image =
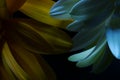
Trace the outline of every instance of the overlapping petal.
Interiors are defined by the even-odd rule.
[[[70,22],[71,24],[71,20],[67,21],[63,21],[55,19],[50,16],[49,11],[51,7],[54,3],[52,0],[27,0],[24,5],[20,8],[20,12],[21,11],[28,16],[29,16],[34,19],[41,22],[45,23],[49,25],[56,26],[63,28],[64,27],[65,28]]]
[[[12,72],[8,66],[9,65],[4,65],[6,64],[4,60],[3,61],[2,63],[1,61],[0,68],[0,73],[1,71],[0,79],[3,80],[15,80],[15,77]]]
[[[44,61],[42,60],[43,62],[38,62],[37,57],[36,59],[35,55],[31,54],[30,52],[25,50],[26,49],[21,48],[17,45],[15,44],[11,45],[11,43],[5,43],[4,46],[3,50],[3,54],[1,55],[3,55],[3,59],[6,64],[6,66],[7,64],[9,68],[13,71],[14,75],[15,75],[19,78],[18,79],[26,80],[27,79],[44,80],[49,80],[48,76],[45,74],[47,72],[44,72],[43,67],[41,67],[41,63],[42,63],[42,64],[45,68],[46,66],[46,65],[44,65]],[[53,80],[56,78],[52,75],[53,73],[54,72],[49,72],[51,76],[51,80]],[[52,71],[50,70],[49,69],[51,68],[46,68],[48,69],[47,70]],[[12,46],[7,45],[9,44]],[[47,67],[49,66],[47,64],[47,66]]]
[[[115,10],[112,8],[108,9],[107,11],[105,10],[102,11],[101,14],[100,14],[97,16],[93,17],[90,19],[85,20],[85,21],[81,18],[78,20],[76,20],[67,26],[67,30],[80,32],[85,28],[86,29],[90,29],[91,28],[92,29],[98,27],[99,25],[103,25],[107,22],[105,21],[110,18],[113,14]]]
[[[69,60],[75,62],[77,62],[77,66],[80,67],[85,67],[90,65],[93,64],[93,71],[96,72],[100,72],[103,70],[110,64],[112,56],[108,55],[109,52],[107,51],[105,46],[107,41],[108,43],[108,45],[113,55],[118,59],[120,59],[120,49],[119,51],[120,45],[120,37],[119,39],[120,33],[120,0],[100,0],[102,1],[94,0],[73,0],[69,0],[63,1],[65,0],[59,0],[59,1],[55,3],[51,10],[51,15],[56,18],[61,19],[70,19],[70,17],[75,21],[73,22],[67,26],[67,29],[71,31],[78,32],[73,38],[73,47],[71,51],[74,51],[82,49],[87,49],[89,50],[84,51],[80,53],[75,54],[69,57]],[[96,45],[95,49],[94,50],[94,46]],[[104,36],[106,33],[106,39],[105,36]],[[98,68],[103,67],[100,69]],[[72,4],[68,5],[70,3]],[[98,43],[97,45],[95,44]],[[70,2],[74,2],[72,3]],[[103,40],[102,38],[103,36]],[[89,47],[90,49],[88,49]],[[105,60],[107,61],[104,61]]]
[[[53,5],[50,11],[50,15],[54,17],[55,18],[65,20],[63,19],[67,20],[65,19],[71,19],[71,17],[69,13],[71,9],[79,0],[61,0],[57,1],[54,5],[54,7]]]
[[[16,25],[14,20],[13,22],[14,22],[12,26],[11,24],[12,31],[9,31],[9,26],[11,25],[6,25],[8,29],[7,35],[11,36],[7,39],[10,39],[8,40],[19,45],[20,46],[25,48],[26,49],[35,53],[44,54],[57,54],[66,52],[71,48],[72,44],[71,38],[64,32],[63,31],[56,28],[43,23],[38,22],[33,20],[20,20],[18,21],[17,22],[16,20]]]
[[[71,55],[68,59],[68,60],[73,62],[77,62],[84,59],[91,54],[91,52],[96,48],[94,47],[93,47],[89,49],[79,53]]]
[[[85,27],[81,27],[84,29],[82,30],[81,28],[81,31],[77,33],[78,34],[74,36],[73,39],[73,47],[71,51],[74,51],[82,49],[89,46],[91,44],[92,44],[97,41],[97,38],[98,40],[100,36],[104,33],[105,29],[103,26],[104,25],[99,25],[99,26],[95,28],[91,28],[88,26],[84,28]]]
[[[70,13],[70,14],[72,17],[72,18],[76,20],[77,19],[78,20],[82,20],[80,21],[86,20],[99,15],[99,13],[100,15],[102,11],[106,11],[107,13],[107,9],[109,14],[109,9],[114,8],[114,4],[112,3],[115,1],[103,0],[102,0],[99,2],[96,0],[95,1],[91,0],[81,0],[74,6],[73,7]]]
[[[24,71],[15,60],[12,55],[7,43],[5,43],[4,46],[2,53],[4,61],[6,62],[4,63],[8,63],[7,64],[14,73],[18,78],[23,80],[28,79],[28,75],[27,75],[25,71],[24,73]]]
[[[106,68],[110,65],[113,60],[113,57],[111,53],[108,48],[108,47],[109,46],[105,47],[105,51],[103,53],[105,54],[101,55],[102,56],[98,58],[100,59],[98,60],[94,63],[93,64],[93,68],[91,72],[98,74],[99,73],[104,72],[102,71],[106,70]]]
[[[86,67],[91,65],[96,61],[97,61],[99,57],[100,57],[104,54],[103,50],[104,52],[105,43],[106,45],[106,40],[100,42],[102,42],[102,43],[96,46],[96,47],[91,53],[92,54],[88,56],[88,55],[85,56],[87,57],[82,60],[79,60],[77,64],[75,64],[79,67]],[[89,53],[91,52],[87,52]]]
[[[58,26],[62,28],[62,27],[66,27],[71,21],[67,21],[57,20],[50,17],[49,12],[50,7],[52,6],[54,2],[50,0],[1,0],[0,3],[0,44],[1,56],[2,60],[0,60],[1,61],[0,70],[1,75],[0,79],[5,80],[35,80],[56,80],[55,74],[53,71],[40,55],[39,54],[52,54],[64,53],[68,51],[71,48],[72,44],[70,37],[63,31],[59,29],[54,27],[54,26]],[[31,18],[27,19],[17,19],[13,18],[13,15],[18,9],[22,11],[26,14],[31,17]],[[30,19],[32,18],[33,18],[36,20]],[[38,54],[34,54],[36,53],[40,53]]]

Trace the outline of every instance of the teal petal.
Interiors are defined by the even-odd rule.
[[[104,55],[103,55],[100,57],[99,58],[93,65],[93,68],[91,72],[94,73],[98,74],[106,70],[109,66],[113,60],[113,57],[109,49],[108,50],[108,46],[107,46],[103,49],[106,49],[104,51]]]
[[[93,50],[89,56],[86,56],[86,58],[82,60],[79,60],[76,65],[78,67],[86,67],[91,65],[98,60],[98,58],[102,56],[103,55],[105,54],[103,53],[106,43],[105,37],[104,39],[102,39],[104,38],[100,39],[100,41],[96,46],[94,50]]]
[[[60,0],[56,2],[53,6],[50,11],[50,15],[55,18],[64,20],[69,19],[71,19],[71,17],[69,13],[69,12],[71,9],[79,0]]]
[[[86,27],[85,29],[84,26],[82,30],[81,28],[81,31],[76,34],[74,38],[73,36],[73,49],[72,47],[71,51],[74,51],[82,49],[89,46],[91,44],[95,42],[96,42],[96,41],[100,36],[104,34],[105,30],[104,26],[99,26],[95,28],[91,28],[91,29]]]
[[[77,20],[81,20],[82,21],[87,20],[94,17],[95,17],[99,17],[95,18],[96,20],[100,20],[98,19],[99,18],[105,18],[103,17],[109,16],[112,11],[113,7],[114,9],[114,3],[113,5],[114,1],[106,0],[100,0],[102,1],[94,0],[80,0],[72,9],[70,12],[70,16],[71,15],[73,19]],[[98,16],[102,16],[100,17]]]
[[[81,18],[78,20],[76,20],[67,26],[67,30],[78,32],[81,32],[82,30],[87,28],[90,29],[97,27],[100,25],[103,25],[107,23],[107,22],[111,17],[111,15],[112,17],[115,11],[116,10],[112,8],[114,7],[110,6],[112,7],[108,6],[110,8],[106,10],[104,10],[97,16],[91,17],[89,20],[89,18],[86,20],[85,21]],[[78,18],[79,18],[79,17],[78,16]]]
[[[69,61],[76,62],[84,59],[91,54],[91,51],[92,53],[95,48],[95,46],[91,48],[82,52],[75,54],[71,55],[68,59]]]

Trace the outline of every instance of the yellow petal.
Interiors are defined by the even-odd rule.
[[[18,44],[18,45],[23,47],[28,50],[33,52],[34,53],[50,54],[55,54],[64,53],[70,50],[70,49],[72,45],[71,38],[64,32],[54,27],[41,23],[31,20],[22,20],[17,23],[19,24],[14,24],[12,27],[8,26],[14,31],[8,31],[10,30],[6,31],[9,33],[6,35],[12,36],[8,39],[11,40],[15,40],[11,42],[15,43]]]
[[[15,80],[15,77],[14,76],[8,67],[9,66],[5,67],[7,66],[3,66],[3,64],[0,64],[0,80]],[[6,68],[7,68],[7,69],[6,70]]]
[[[5,0],[0,0],[0,19],[4,19],[4,18],[8,17],[7,9],[6,5]]]
[[[14,13],[16,11],[23,5],[26,0],[6,0],[7,6],[8,9],[10,13]]]
[[[46,74],[45,74],[43,69],[34,55],[28,51],[24,49],[19,47],[19,45],[13,44],[11,44],[9,43],[13,51],[15,51],[15,53],[13,53],[14,56],[16,60],[23,69],[29,76],[31,80],[48,80]]]
[[[20,8],[20,12],[21,11],[25,14],[29,16],[38,21],[48,24],[53,26],[57,26],[63,28],[65,28],[68,24],[72,22],[73,21],[65,21],[57,20],[51,17],[49,14],[50,9],[54,3],[52,0],[27,0],[25,4]]]
[[[28,76],[24,71],[19,65],[14,58],[11,52],[7,43],[5,43],[2,51],[2,55],[5,61],[10,68],[18,78],[18,79],[22,80],[26,80],[28,77]]]

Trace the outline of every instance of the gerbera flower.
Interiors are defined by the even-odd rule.
[[[120,24],[119,25],[120,17],[120,0],[99,0],[101,1],[95,0],[59,0],[59,1],[55,3],[51,10],[50,14],[55,18],[60,19],[72,19],[75,21],[69,25],[68,26],[67,28],[68,30],[78,32],[73,38],[73,49],[70,51],[74,51],[84,49],[88,49],[84,51],[73,55],[69,57],[69,60],[75,62],[77,62],[77,66],[80,67],[86,67],[92,64],[97,65],[95,64],[106,62],[110,62],[108,61],[102,60],[106,54],[108,54],[106,47],[108,45],[110,50],[114,56],[118,59],[120,59],[120,38],[119,39],[120,33],[120,28],[119,30]],[[108,59],[110,59],[109,57]]]
[[[49,66],[39,54],[58,54],[67,52],[70,49],[71,45],[71,41],[68,35],[64,32],[53,26],[57,26],[57,24],[61,24],[63,22],[59,20],[58,19],[55,23],[54,21],[56,20],[49,17],[48,16],[49,14],[41,14],[43,13],[41,9],[44,9],[47,13],[50,7],[53,3],[52,1],[48,0],[44,1],[44,0],[0,0],[0,49],[1,53],[0,64],[0,80],[56,80],[55,75],[51,68]],[[38,19],[38,21],[35,20],[30,18],[29,19],[15,18],[13,17],[13,13],[17,11],[19,8],[22,12],[29,13],[28,16],[30,16],[36,19]],[[29,10],[31,5],[33,8],[37,7],[36,6],[40,8],[40,9]],[[41,4],[41,1],[45,4],[46,4],[50,6],[45,6],[45,7],[38,4]],[[39,16],[35,17],[33,16],[37,14],[39,13]],[[33,14],[31,10],[34,10],[32,11],[37,13],[35,14]],[[50,23],[49,21],[53,20],[53,23]],[[41,18],[41,16],[45,16],[46,15],[46,17]],[[46,3],[48,2],[47,1],[51,4],[50,5]],[[28,5],[30,2],[30,6]],[[64,24],[67,25],[67,23]],[[42,21],[45,20],[47,21]],[[40,15],[40,19],[39,17]]]

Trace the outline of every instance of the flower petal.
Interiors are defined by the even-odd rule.
[[[120,46],[120,37],[119,39],[120,33],[120,29],[108,29],[106,35],[108,44],[111,51],[114,56],[118,59],[120,59],[120,48],[119,50]]]
[[[27,77],[28,79],[28,75],[27,75],[25,71],[24,73],[24,71],[15,60],[11,52],[7,43],[5,43],[3,48],[2,55],[4,60],[13,72],[19,79],[26,80]]]
[[[9,28],[10,24],[8,27],[8,31],[7,35],[9,35],[8,38],[9,36],[8,40],[19,45],[20,46],[21,46],[28,50],[34,52],[32,53],[47,54],[55,54],[64,53],[71,49],[72,43],[71,38],[64,32],[63,31],[51,26],[38,22],[37,22],[33,20],[23,20],[16,22],[16,25],[14,21],[14,25],[11,25],[11,27],[13,31],[9,31]]]
[[[72,17],[72,18],[76,20],[76,19],[79,20],[83,21],[94,17],[103,18],[104,18],[104,17],[101,17],[98,16],[102,14],[100,13],[104,14],[105,16],[106,17],[107,16],[110,16],[108,14],[111,14],[109,13],[113,10],[114,6],[114,3],[113,5],[114,1],[104,0],[102,0],[99,2],[96,0],[95,1],[91,0],[80,0],[72,9],[70,13],[70,14]],[[107,14],[107,15],[105,15],[105,14]]]
[[[18,10],[25,2],[27,0],[6,0],[8,11],[9,9],[9,13],[11,13],[11,14]]]
[[[4,60],[2,60],[3,62],[3,64],[0,64],[0,71],[1,75],[0,73],[0,79],[3,80],[15,80],[15,77],[12,72],[8,66],[8,64],[6,67],[6,64]]]
[[[81,27],[81,31],[77,33],[77,36],[76,34],[74,38],[73,36],[73,47],[71,51],[74,51],[82,49],[86,47],[95,42],[96,42],[96,41],[99,37],[99,36],[105,32],[105,29],[103,25],[101,25],[95,28],[91,28],[87,27],[89,28],[85,27],[85,29],[83,26],[83,30]]]
[[[27,0],[25,4],[20,8],[20,12],[21,11],[28,16],[29,16],[34,19],[41,22],[54,26],[57,26],[62,27],[62,28],[67,26],[71,21],[63,21],[52,18],[49,13],[51,6],[55,3],[51,0]]]
[[[93,67],[92,72],[97,74],[103,72],[111,63],[113,59],[113,57],[108,48],[109,47],[106,47],[104,53],[105,54],[100,57],[99,57],[98,61],[97,59],[96,61],[93,65]]]
[[[89,49],[79,53],[71,55],[68,59],[69,61],[76,62],[80,60],[82,60],[86,58],[86,56],[88,56],[92,53],[90,52],[94,52],[92,51],[96,48],[94,47],[93,47]]]
[[[39,57],[41,61],[38,61],[38,60],[35,55],[30,52],[26,50],[21,47],[18,46],[18,45],[11,43],[13,44],[9,43],[10,46],[12,51],[14,51],[14,54],[13,52],[14,57],[19,64],[23,69],[29,76],[30,79],[32,80],[36,79],[34,80],[49,80],[49,78],[52,78],[50,79],[54,80],[55,75],[53,74],[52,70],[49,66],[49,64],[48,66],[44,60],[43,60],[41,56],[39,56]],[[49,71],[51,72],[46,73],[44,69],[47,69]],[[51,75],[51,77],[49,77],[47,76]]]
[[[100,15],[93,17],[90,19],[86,19],[85,21],[81,19],[83,18],[78,19],[80,20],[76,20],[67,26],[67,29],[71,31],[75,31],[80,32],[81,31],[85,28],[91,29],[99,26],[105,24],[106,20],[108,20],[113,14],[115,10],[111,9],[107,10],[108,11],[104,10]],[[81,29],[82,27],[82,30]]]
[[[79,0],[60,0],[56,2],[53,6],[50,11],[50,15],[54,17],[55,18],[60,19],[64,19],[62,20],[66,19],[64,20],[69,19],[71,19],[71,17],[69,13],[71,9]]]
[[[104,38],[99,44],[98,42],[98,44],[94,50],[92,50],[94,51],[90,53],[92,54],[88,56],[87,54],[86,57],[86,58],[78,61],[76,65],[78,67],[86,67],[91,65],[92,64],[100,57],[105,53],[103,52],[105,47],[106,41]],[[88,54],[89,54],[89,53],[88,52]]]

